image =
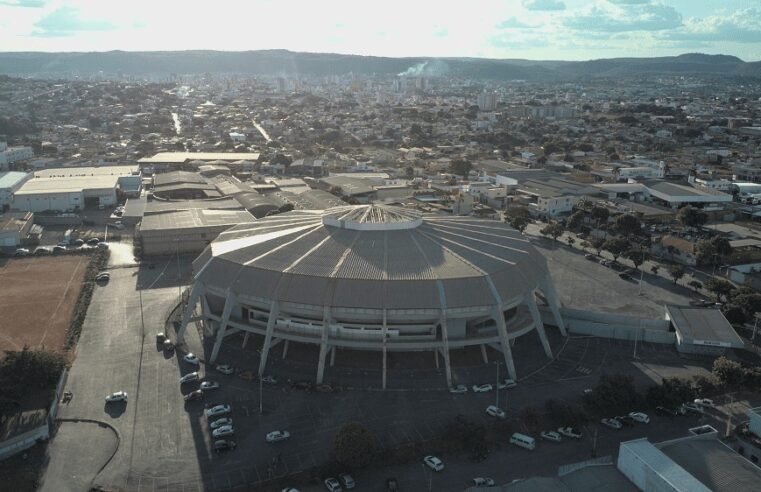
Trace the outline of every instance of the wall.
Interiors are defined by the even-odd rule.
[[[651,343],[670,344],[676,344],[676,336],[675,332],[669,332],[670,322],[666,320],[656,319],[645,319],[629,316],[606,313],[586,311],[567,308],[561,308],[561,314],[570,333],[574,334],[589,335],[599,337],[634,341],[635,339]],[[543,314],[548,324],[555,324],[547,310]]]

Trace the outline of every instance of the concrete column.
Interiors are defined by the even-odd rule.
[[[265,335],[265,337],[261,351],[258,375],[264,375],[265,369],[269,351],[271,347],[273,333],[276,321],[279,314],[279,304],[275,301],[271,301],[270,310]]]
[[[482,344],[480,345],[481,353],[484,364],[488,364],[489,362],[485,344]]]
[[[445,365],[445,374],[447,382],[447,387],[450,388],[452,387],[452,378],[450,360],[447,329],[447,324],[446,317],[442,316],[441,320],[441,324],[443,344],[443,353]]]
[[[528,307],[536,329],[545,352],[548,358],[552,358],[552,353],[550,345],[548,341],[542,320],[539,312],[534,293],[532,292],[526,296],[526,303]]]
[[[250,334],[251,333],[247,331],[244,336],[244,338],[241,349],[245,349],[246,348],[249,338]]]
[[[517,380],[517,376],[511,349],[502,307],[500,306],[495,309],[494,318],[497,324],[498,332],[500,336],[500,343],[508,373],[511,379]]]
[[[184,338],[188,323],[194,312],[197,302],[205,290],[203,284],[198,281],[194,283],[189,296],[187,304],[183,313],[180,328],[177,334],[177,343],[180,344],[184,342]]]
[[[282,359],[286,359],[287,354],[289,346],[289,340],[285,340],[284,343],[282,355]]]
[[[216,360],[223,340],[226,332],[232,310],[237,303],[234,295],[228,288],[221,320],[216,336],[215,341],[209,361],[210,363],[214,363]]]
[[[335,362],[336,348],[334,345],[331,350],[330,367],[333,367]]]
[[[385,391],[387,384],[387,333],[388,335],[387,326],[387,313],[385,309],[383,311],[382,336],[382,387]]]
[[[438,369],[440,368],[439,361],[439,352],[438,348],[434,350],[435,361],[435,365],[436,369]]]
[[[326,355],[329,348],[328,341],[328,336],[331,317],[330,314],[330,308],[325,305],[324,312],[322,332],[318,365],[318,369],[316,381],[317,384],[322,384],[323,382]]]
[[[541,284],[540,288],[547,300],[557,326],[558,326],[559,330],[563,336],[567,336],[567,332],[560,311],[561,304],[554,286],[549,278]]]

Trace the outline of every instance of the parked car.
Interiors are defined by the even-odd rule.
[[[166,339],[166,337],[164,333],[162,332],[158,332],[156,335],[156,339],[157,343],[163,343]]]
[[[44,255],[52,253],[52,250],[46,247],[40,246],[41,247],[37,247],[34,251],[34,255]]]
[[[184,375],[180,378],[180,383],[182,384],[190,382],[198,381],[199,380],[199,376],[198,372],[192,372]]]
[[[685,411],[686,412],[691,412],[696,413],[703,414],[704,412],[703,406],[693,403],[686,403],[682,405],[682,407]]]
[[[596,256],[591,254],[586,254],[584,255],[585,259],[592,261],[597,262],[598,260]]]
[[[344,487],[348,490],[354,489],[356,485],[355,481],[351,475],[347,473],[344,473],[339,475],[339,480],[343,486]]]
[[[437,457],[429,455],[430,456],[425,456],[423,460],[424,464],[434,471],[439,472],[444,469],[444,465],[442,461]]]
[[[284,441],[290,438],[290,433],[287,431],[283,431],[277,430],[268,433],[265,438],[266,442],[271,443],[277,442]]]
[[[238,444],[234,441],[225,439],[215,440],[213,446],[214,451],[218,453],[234,450]]]
[[[209,380],[201,382],[200,387],[199,385],[200,390],[207,391],[215,389],[218,389],[220,386],[218,382],[212,381],[207,381]]]
[[[62,253],[67,251],[67,249],[65,246],[57,245],[55,246],[53,246],[52,251],[53,254],[57,254]]]
[[[199,389],[200,390],[195,390],[185,395],[184,398],[186,402],[204,398],[203,397],[203,391]]]
[[[649,423],[650,421],[649,416],[646,414],[642,412],[632,412],[630,413],[629,414],[629,418],[630,417],[636,421],[642,423]]]
[[[581,432],[576,429],[572,427],[561,427],[556,430],[562,435],[571,438],[580,439],[583,437]]]
[[[622,423],[618,420],[614,418],[603,418],[600,422],[604,425],[611,428],[616,429],[621,429],[623,427]]]
[[[386,481],[386,491],[389,492],[397,492],[399,491],[398,484],[397,480],[394,478],[387,478]]]
[[[96,281],[101,281],[106,282],[110,280],[110,273],[108,272],[101,272],[96,275]]]
[[[86,244],[93,246],[97,246],[100,242],[100,239],[98,238],[91,238],[86,241]]]
[[[96,245],[97,248],[105,249],[109,249],[109,244],[106,242],[98,242]]]
[[[212,432],[212,436],[215,437],[222,437],[229,436],[234,434],[234,430],[233,426],[227,425],[229,426],[221,426],[216,429],[215,428]]]
[[[494,387],[490,384],[483,384],[481,385],[473,385],[472,387],[472,391],[476,393],[480,393],[493,391]]]
[[[72,243],[72,245],[77,246],[81,246],[85,244],[85,242],[81,239],[77,238],[79,239],[75,239]]]
[[[342,489],[337,479],[332,477],[330,477],[324,480],[324,484],[329,492],[342,492]]]
[[[261,378],[261,381],[266,384],[270,384],[272,385],[277,384],[277,379],[272,376],[268,375]]]
[[[462,385],[461,384],[450,388],[449,392],[455,394],[459,394],[466,393],[468,388],[464,385]]]
[[[15,252],[15,256],[26,256],[30,254],[30,250],[25,248],[17,248]]]
[[[705,407],[715,407],[714,401],[710,399],[706,398],[698,398],[694,400],[694,403]]]
[[[323,383],[315,386],[315,390],[319,392],[326,393],[330,393],[334,391],[335,389],[332,385],[325,383]]]
[[[218,365],[215,367],[216,371],[226,375],[230,375],[234,373],[234,368],[232,365],[226,364],[221,364],[223,365]]]
[[[655,410],[657,414],[665,416],[669,416],[673,417],[678,415],[674,410],[661,406],[657,406]]]
[[[540,433],[540,437],[543,439],[550,441],[557,442],[561,442],[562,438],[560,434],[558,432],[552,431],[544,431]]]
[[[128,396],[126,392],[122,391],[118,391],[111,394],[105,397],[105,399],[106,403],[119,402],[127,402],[128,400]]]
[[[211,429],[215,429],[224,426],[232,426],[234,421],[230,418],[228,417],[224,417],[213,421],[209,424]]]
[[[173,351],[175,347],[172,341],[168,339],[165,339],[163,343],[163,349],[168,352],[169,352]]]
[[[506,414],[503,410],[498,407],[494,405],[491,405],[486,408],[486,413],[491,416],[497,418],[501,419],[505,419],[506,418]]]
[[[513,388],[517,386],[517,384],[514,380],[510,379],[506,379],[498,383],[496,387],[500,390],[505,389],[509,389]]]
[[[187,363],[198,366],[199,364],[199,360],[197,356],[192,353],[189,353],[184,356],[183,355],[183,360]]]
[[[224,404],[219,404],[205,410],[205,414],[207,418],[219,416],[224,415],[231,413],[231,409],[230,405]]]
[[[495,482],[494,480],[490,478],[481,477],[477,477],[472,480],[472,482],[474,486],[483,487],[491,487],[495,486]]]

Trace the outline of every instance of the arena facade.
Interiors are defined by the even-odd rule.
[[[322,384],[327,357],[333,361],[336,349],[382,351],[384,389],[388,352],[434,351],[437,363],[443,359],[448,386],[452,384],[449,351],[479,345],[485,358],[487,346],[502,352],[510,378],[517,379],[511,344],[517,337],[536,331],[548,358],[552,355],[537,301],[547,304],[557,328],[566,336],[560,305],[545,259],[522,234],[503,223],[469,217],[423,215],[414,210],[388,205],[341,206],[323,211],[290,212],[235,226],[219,235],[194,262],[195,278],[177,338],[182,342],[188,322],[203,321],[207,333],[215,337],[209,360],[213,364],[226,337],[244,331],[244,346],[252,333],[263,336],[259,372],[264,375],[270,349],[277,343],[302,343],[320,346],[315,381]]]

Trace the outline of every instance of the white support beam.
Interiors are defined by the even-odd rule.
[[[552,353],[551,349],[537,305],[535,296],[533,291],[526,296],[526,303],[529,309],[534,325],[546,354],[548,358],[552,358]]]
[[[221,320],[220,325],[217,331],[215,341],[209,361],[210,363],[214,363],[217,359],[220,348],[225,335],[232,310],[237,304],[235,296],[229,288],[226,297]]]
[[[244,336],[244,338],[241,349],[245,349],[248,343],[250,332],[247,331]]]
[[[325,306],[324,311],[322,332],[318,365],[318,369],[316,381],[317,384],[322,384],[324,375],[325,364],[328,348],[328,333],[330,328],[331,316],[329,306]]]
[[[282,354],[282,359],[286,359],[288,350],[289,348],[289,340],[286,339],[284,343]]]
[[[540,286],[542,292],[548,303],[554,319],[559,330],[564,337],[567,336],[567,331],[562,317],[560,312],[561,304],[559,298],[550,278],[546,278]]]
[[[443,349],[443,354],[445,365],[445,374],[447,382],[447,387],[450,388],[452,387],[452,377],[450,361],[448,338],[447,325],[447,321],[444,313],[442,310],[441,327],[442,331]]]
[[[330,359],[330,367],[333,367],[335,362],[336,348],[336,346],[333,346],[330,351],[331,354]]]
[[[485,344],[481,344],[480,347],[482,357],[484,364],[488,364],[489,362]]]
[[[263,345],[261,350],[259,370],[258,373],[261,377],[264,373],[276,321],[279,314],[279,305],[277,301],[271,301],[270,310]]]
[[[500,344],[508,373],[511,379],[517,380],[517,376],[511,349],[510,343],[503,311],[501,307],[500,307],[495,310],[494,315],[495,322],[497,323],[498,332],[500,336]]]
[[[179,344],[183,343],[186,329],[195,310],[196,305],[199,299],[204,292],[204,285],[200,282],[195,282],[191,290],[182,318],[180,328],[177,334],[177,343]]]
[[[386,390],[387,382],[387,338],[388,334],[387,327],[387,314],[386,309],[383,309],[382,337],[382,389]]]

